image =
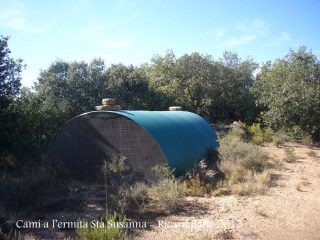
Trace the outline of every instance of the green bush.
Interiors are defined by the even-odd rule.
[[[253,123],[251,126],[246,124],[242,122],[240,122],[241,125],[245,131],[247,135],[247,138],[255,144],[260,145],[267,142],[272,142],[274,133],[271,128],[262,128],[260,124],[261,123]]]
[[[122,239],[126,236],[125,228],[121,227],[121,224],[123,227],[126,221],[126,217],[115,213],[111,214],[106,213],[104,220],[103,218],[101,222],[104,222],[104,227],[93,227],[89,225],[88,227],[80,228],[77,229],[77,233],[81,239],[86,240],[113,240]],[[110,224],[113,227],[109,227]]]
[[[300,126],[294,126],[286,131],[288,131],[288,134],[291,141],[301,142],[305,135],[305,133]]]

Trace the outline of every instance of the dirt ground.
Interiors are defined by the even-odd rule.
[[[272,181],[271,185],[266,194],[251,197],[230,195],[230,196],[199,198],[188,198],[184,210],[178,213],[165,216],[155,217],[149,216],[142,220],[147,222],[148,228],[136,231],[134,239],[151,240],[206,239],[309,239],[320,239],[320,148],[310,148],[294,143],[287,143],[279,148],[271,145],[262,147],[270,156],[270,160],[274,166],[270,170]],[[88,217],[88,214],[97,216],[103,212],[103,208],[93,204],[88,204],[86,212],[81,213],[81,217],[76,212],[61,212],[44,216],[48,221],[54,219],[73,221],[80,218]],[[70,229],[67,231],[52,229],[39,229],[35,232],[29,228],[28,232],[40,239],[77,239],[75,232]],[[297,156],[297,161],[289,164],[284,160],[285,156],[284,150],[288,148],[294,148]],[[104,202],[104,195],[99,196],[93,191],[89,194],[96,197],[97,201]],[[309,156],[311,150],[317,156]]]
[[[289,143],[279,148],[270,145],[262,148],[269,153],[275,167],[270,170],[272,181],[272,185],[265,195],[249,197],[232,196],[228,196],[204,198],[189,198],[188,202],[192,203],[190,209],[185,212],[164,218],[156,219],[158,223],[150,230],[146,230],[139,235],[138,239],[216,239],[320,239],[320,148],[314,148],[312,149],[295,143]],[[287,163],[284,159],[285,156],[284,149],[293,147],[298,158],[296,162],[292,163]],[[316,152],[317,156],[313,158],[307,154],[311,151]]]

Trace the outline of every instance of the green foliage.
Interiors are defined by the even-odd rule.
[[[150,86],[154,91],[167,95],[166,105],[180,105],[185,109],[199,114],[213,121],[222,120],[232,121],[238,119],[249,121],[253,121],[256,113],[253,96],[249,90],[253,83],[253,73],[258,65],[251,60],[242,61],[235,53],[226,52],[221,60],[216,61],[209,55],[202,55],[198,53],[186,54],[177,59],[171,50],[164,56],[155,56],[152,60],[152,64],[150,68]]]
[[[22,65],[22,60],[20,59],[15,60],[10,57],[11,52],[8,46],[9,37],[5,37],[1,35],[0,38],[0,109],[5,109],[9,107],[9,106],[16,97],[20,90],[21,83],[20,82],[22,69],[26,66]]]
[[[260,145],[266,142],[272,142],[274,133],[271,128],[267,127],[268,128],[262,128],[260,124],[261,123],[254,123],[251,125],[247,125],[246,123],[242,122],[240,122],[241,125],[244,129],[250,141],[251,141],[255,144]]]
[[[0,152],[7,151],[13,151],[14,149],[15,140],[18,136],[18,132],[16,128],[18,114],[16,110],[13,105],[17,98],[20,91],[20,87],[21,73],[25,65],[22,64],[22,60],[20,59],[15,60],[10,56],[11,52],[8,46],[9,37],[5,37],[1,35],[0,38],[0,124],[1,128],[0,141]]]
[[[283,128],[287,131],[294,133],[294,138],[301,139],[301,135],[306,133],[311,134],[314,139],[320,139],[320,65],[318,59],[311,52],[307,52],[305,47],[301,47],[296,53],[292,49],[284,58],[276,60],[272,65],[270,61],[262,67],[252,90],[255,95],[257,102],[264,110],[262,114],[262,118],[268,125],[277,130]]]
[[[86,228],[78,228],[77,231],[76,231],[80,238],[86,240],[113,240],[124,239],[126,233],[125,232],[125,228],[123,228],[124,225],[126,221],[126,216],[123,216],[119,214],[114,213],[112,214],[106,214],[104,219],[100,219],[102,220],[100,221],[104,223],[103,227],[93,227],[90,225]]]

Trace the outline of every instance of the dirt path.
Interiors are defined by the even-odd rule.
[[[226,196],[221,197],[199,198],[189,198],[188,201],[187,211],[166,218],[158,219],[151,230],[146,230],[138,235],[138,239],[215,239],[320,239],[320,149],[312,149],[297,144],[289,143],[280,148],[272,146],[263,147],[265,151],[269,152],[272,159],[274,159],[276,167],[270,171],[273,180],[272,186],[265,195],[250,197]],[[284,162],[284,149],[293,147],[298,158],[297,162],[291,163]],[[318,155],[316,157],[312,157],[307,154],[312,150]]]

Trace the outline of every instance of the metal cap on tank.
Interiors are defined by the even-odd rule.
[[[180,106],[172,106],[168,108],[170,109],[168,110],[173,111],[182,111],[182,107]]]
[[[104,98],[106,99],[102,99],[102,105],[94,107],[97,109],[95,110],[121,110],[121,106],[120,105],[116,105],[116,103],[114,99],[110,98]]]

